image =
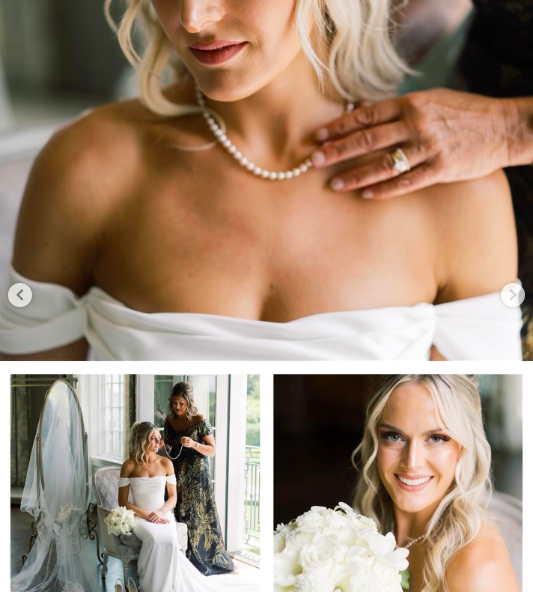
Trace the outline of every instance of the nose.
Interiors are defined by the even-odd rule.
[[[182,0],[181,7],[181,24],[188,33],[198,33],[208,25],[218,22],[223,17],[223,12],[220,0]]]
[[[405,447],[405,452],[406,456],[404,460],[407,469],[412,470],[418,469],[423,466],[424,462],[424,457],[423,442],[419,442],[416,438],[410,441],[409,445]]]

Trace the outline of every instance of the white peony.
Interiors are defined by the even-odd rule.
[[[400,571],[407,569],[407,549],[396,549],[395,537],[391,532],[384,536],[378,532],[376,523],[372,519],[359,515],[347,504],[341,503],[334,510],[317,506],[300,516],[288,525],[279,525],[274,535],[274,569],[275,575],[274,588],[275,592],[335,592],[402,592]]]

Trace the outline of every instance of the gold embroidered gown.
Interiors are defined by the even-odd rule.
[[[188,525],[188,547],[186,553],[187,557],[202,574],[207,575],[220,574],[234,569],[234,565],[225,548],[212,489],[208,458],[192,448],[183,448],[181,454],[173,462],[177,480],[177,503],[174,511],[176,520]],[[213,433],[212,427],[206,419],[180,431],[175,430],[167,419],[165,425],[165,436],[172,445],[171,457],[177,456],[181,448],[180,439],[185,436],[202,444],[203,438]]]

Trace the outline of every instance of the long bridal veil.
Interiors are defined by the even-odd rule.
[[[66,382],[57,381],[50,389],[45,400],[32,450],[21,506],[21,510],[30,513],[35,520],[36,540],[20,573],[11,580],[11,591],[16,592],[92,592],[96,590],[86,575],[82,557],[83,547],[90,543],[81,536],[80,530],[83,515],[87,509],[90,492],[90,474],[87,456],[87,444],[80,407],[77,397]]]

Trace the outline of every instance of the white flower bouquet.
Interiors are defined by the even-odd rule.
[[[135,515],[133,511],[128,509],[125,507],[117,507],[108,514],[104,520],[109,534],[118,536],[127,534],[133,530]]]
[[[282,524],[277,527],[274,537],[274,592],[402,592],[402,572],[408,568],[408,550],[397,547],[393,532],[384,536],[378,532],[377,525],[372,519],[359,515],[347,504],[341,502],[334,510],[323,507],[314,507],[287,525]]]

